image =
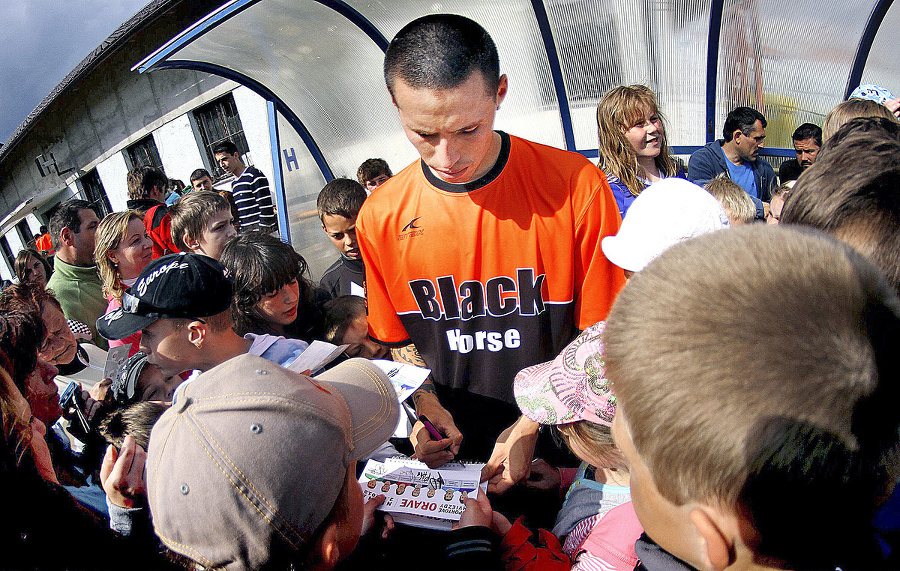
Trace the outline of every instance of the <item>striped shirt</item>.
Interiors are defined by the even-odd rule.
[[[240,232],[244,232],[260,230],[266,232],[270,232],[276,229],[277,223],[267,179],[256,167],[248,166],[232,185],[233,197],[237,206],[240,226]]]

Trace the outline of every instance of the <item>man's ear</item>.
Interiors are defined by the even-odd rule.
[[[739,129],[736,129],[732,134],[732,140],[736,143],[739,136],[744,136],[743,132]]]
[[[504,74],[500,76],[496,96],[496,104],[498,108],[503,101],[508,91],[508,77]]]
[[[699,557],[705,568],[720,571],[726,568],[733,563],[735,558],[734,537],[729,531],[732,522],[727,521],[728,516],[705,506],[692,509],[689,515],[691,521],[697,531],[699,539]]]
[[[316,567],[327,569],[333,568],[340,559],[341,556],[338,544],[337,523],[330,523],[326,528],[319,538],[315,546],[315,551],[318,556],[319,563]]]
[[[62,243],[67,246],[70,246],[74,245],[74,238],[73,233],[71,229],[67,227],[63,227],[60,231],[60,238]]]
[[[399,109],[399,106],[398,106],[394,97],[392,93],[390,93],[390,90],[388,90],[391,101],[395,108]]]
[[[193,320],[186,327],[188,334],[188,340],[199,349],[202,348],[203,344],[208,336],[209,331],[208,328],[208,324],[202,322],[198,320]]]

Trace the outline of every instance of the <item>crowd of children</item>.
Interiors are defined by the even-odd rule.
[[[148,235],[147,215],[132,209],[108,215],[97,225],[92,253],[108,309],[92,326],[114,348],[129,345],[115,374],[87,391],[73,385],[61,401],[54,378],[98,368],[65,319],[65,306],[46,285],[53,270],[39,251],[25,250],[15,265],[20,282],[0,292],[0,478],[13,491],[0,535],[9,546],[0,567],[15,569],[358,569],[417,564],[463,570],[876,569],[898,567],[900,415],[897,411],[900,331],[900,126],[883,103],[849,101],[828,115],[822,149],[794,183],[771,188],[764,206],[726,174],[697,187],[670,154],[654,94],[644,86],[616,87],[601,99],[598,114],[602,175],[579,157],[562,161],[591,184],[597,203],[581,208],[542,194],[535,213],[500,209],[484,196],[508,164],[556,156],[476,121],[453,129],[415,106],[435,93],[476,92],[490,117],[507,92],[505,75],[483,93],[491,62],[488,54],[463,54],[488,63],[450,85],[413,86],[409,69],[385,70],[407,133],[423,157],[395,179],[383,159],[369,159],[359,167],[358,180],[334,179],[318,194],[317,216],[340,256],[315,285],[301,254],[266,231],[237,231],[234,204],[214,191],[208,171],[191,175],[192,190],[170,204],[156,237]],[[426,335],[388,345],[378,341],[391,291],[380,292],[380,330],[367,319],[366,285],[377,260],[368,195],[376,190],[380,207],[421,176],[447,201],[466,199],[502,224],[518,225],[523,248],[556,253],[531,226],[570,216],[574,260],[554,259],[539,277],[513,266],[519,281],[504,277],[453,282],[454,275],[429,276],[406,251],[376,273],[384,289],[402,268],[423,320],[449,319],[459,330],[444,332],[459,354],[519,349],[529,357],[504,392],[522,417],[492,409],[491,384],[447,386],[433,375],[403,404],[376,358],[427,365]],[[365,501],[357,478],[365,460],[396,448],[437,466],[467,450],[491,450],[483,474],[487,493],[459,496],[466,508],[450,533],[415,530],[376,513],[385,495]],[[422,28],[453,31],[433,41],[484,41],[486,32],[466,18],[436,15],[403,28],[388,51],[418,53],[415,38]],[[557,312],[540,324],[547,335],[523,338],[515,327],[467,336],[467,320],[508,315],[515,299],[523,316]],[[590,279],[610,277],[612,310],[575,333]],[[390,238],[406,247],[446,215],[450,226],[472,224],[447,211],[403,220]],[[320,371],[291,366],[319,339],[344,347],[344,356]],[[467,380],[483,372],[456,354],[438,372]],[[141,170],[128,183],[159,198],[153,172]],[[411,444],[392,439],[404,408],[412,418]],[[465,428],[465,412],[475,426],[510,426],[498,435]],[[416,328],[407,311],[398,307],[391,319]],[[482,251],[470,251],[460,265],[481,263]],[[437,235],[449,253],[460,237]],[[546,275],[565,273],[570,292]],[[467,412],[452,408],[462,402],[478,405]],[[82,227],[77,207],[70,226]],[[436,168],[448,156],[455,168]],[[357,240],[357,217],[366,221]]]

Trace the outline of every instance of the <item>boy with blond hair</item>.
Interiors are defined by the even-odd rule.
[[[836,569],[876,568],[883,564],[871,521],[878,501],[895,483],[900,415],[897,410],[900,331],[900,301],[876,268],[850,248],[820,234],[781,227],[758,225],[708,235],[674,246],[633,277],[614,303],[605,331],[606,371],[619,402],[611,432],[631,467],[631,491],[635,510],[646,532],[635,547],[645,569]],[[758,358],[757,342],[786,349]],[[758,300],[763,296],[776,302],[769,312],[759,313]]]
[[[170,208],[172,238],[181,251],[205,255],[218,260],[226,243],[237,234],[235,227],[230,205],[227,199],[215,192],[207,191],[195,191],[184,196]]]
[[[707,183],[704,188],[720,203],[725,211],[731,225],[753,224],[757,210],[752,198],[737,183],[726,177],[720,176]]]

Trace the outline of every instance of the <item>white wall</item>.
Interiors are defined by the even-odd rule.
[[[270,182],[270,189],[274,190],[274,184],[272,183],[273,171],[267,111],[265,100],[249,89],[242,86],[232,92],[247,142],[249,147],[253,165],[264,173]]]
[[[31,230],[32,234],[40,234],[40,228],[41,224],[37,217],[33,213],[29,213],[26,217],[27,222]]]
[[[183,114],[153,132],[154,140],[167,176],[172,178],[181,180],[186,186],[190,185],[190,175],[196,168],[204,168],[204,164],[193,132],[188,114]]]
[[[0,263],[0,278],[12,281],[14,280],[14,276],[11,270],[8,266],[4,259],[4,263]]]
[[[122,211],[126,209],[127,193],[127,177],[128,169],[123,152],[119,152],[112,155],[102,162],[96,165],[96,169],[109,199],[113,211]]]
[[[6,237],[12,252],[16,255],[20,251],[26,247],[22,242],[17,232],[14,230],[5,234]]]

